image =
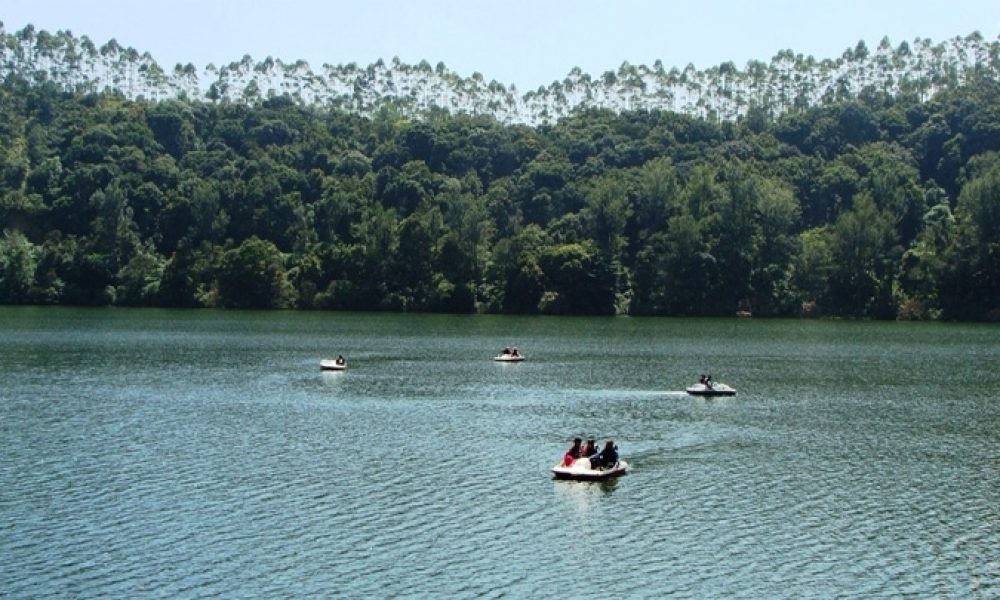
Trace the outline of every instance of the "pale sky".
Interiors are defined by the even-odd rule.
[[[617,68],[624,62],[651,65],[659,58],[666,69],[694,64],[699,70],[731,60],[741,69],[752,59],[768,62],[780,50],[787,49],[819,59],[836,58],[863,39],[871,50],[887,35],[894,46],[919,37],[939,42],[978,31],[991,42],[1000,36],[1000,0],[842,0],[833,2],[800,0],[660,0],[350,0],[47,0],[0,0],[0,20],[9,34],[30,23],[38,30],[69,30],[77,37],[87,35],[98,47],[113,38],[122,46],[149,53],[164,69],[191,62],[200,70],[210,63],[220,66],[239,60],[247,53],[259,62],[268,56],[288,62],[304,59],[314,68],[355,62],[361,66],[395,57],[413,65],[425,58],[433,67],[440,61],[463,78],[479,72],[506,85],[515,84],[521,93],[564,78],[575,65],[595,77]]]

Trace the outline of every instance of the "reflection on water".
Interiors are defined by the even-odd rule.
[[[619,477],[601,481],[587,481],[553,480],[553,487],[557,497],[565,506],[578,513],[584,513],[590,510],[595,503],[608,498],[614,492],[618,485]]]
[[[1000,418],[997,327],[979,325],[600,318],[590,319],[188,311],[0,308],[0,549],[0,597],[324,597],[604,595],[614,597],[995,597],[1000,589],[995,557],[1000,555]],[[555,481],[550,470],[575,436],[614,439],[632,470],[624,477],[601,482]],[[697,398],[680,392],[704,371],[740,390],[734,398]],[[592,555],[601,550],[629,571],[587,569],[566,556],[578,550]],[[514,343],[531,358],[517,365],[492,362],[496,349]],[[352,366],[345,372],[320,372],[318,359],[343,352]],[[957,390],[954,381],[978,382]]]

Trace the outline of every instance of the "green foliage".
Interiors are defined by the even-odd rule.
[[[971,180],[962,190],[955,213],[955,251],[949,257],[949,262],[940,293],[945,315],[951,318],[961,318],[971,312],[973,318],[995,320],[1000,319],[1000,165],[995,165],[983,174]]]
[[[133,256],[118,274],[115,297],[118,304],[130,306],[155,306],[159,300],[159,291],[166,261],[154,253],[150,252],[144,252]]]
[[[784,97],[788,111],[777,116],[762,97],[740,123],[657,111],[582,110],[540,128],[502,124],[489,117],[439,112],[411,121],[397,107],[385,106],[368,118],[333,108],[306,107],[288,97],[251,95],[249,104],[225,101],[220,89],[213,102],[127,100],[113,93],[70,93],[10,76],[0,89],[0,302],[380,310],[578,314],[730,315],[744,309],[761,316],[821,315],[870,318],[1000,319],[1000,86],[986,77],[948,86],[934,98],[916,83],[912,94],[835,94],[828,102],[806,103],[801,94]],[[627,68],[613,79],[639,81]]]
[[[833,305],[839,307],[839,311],[849,316],[895,316],[887,312],[891,308],[888,297],[891,293],[891,278],[887,276],[889,269],[889,250],[896,240],[889,218],[878,210],[869,194],[861,194],[856,198],[852,209],[841,214],[833,227],[834,242],[833,249],[834,266],[830,280],[830,292]]]
[[[538,304],[539,312],[547,314],[613,314],[615,309],[614,282],[608,271],[608,265],[594,250],[586,245],[574,243],[547,247],[539,254],[537,265],[543,277],[544,290]]]
[[[218,296],[217,301],[218,306],[238,308],[286,308],[292,306],[294,292],[288,280],[284,265],[284,258],[275,245],[268,241],[252,237],[233,249],[226,251],[222,256],[217,275]]]
[[[4,231],[3,237],[0,241],[0,302],[7,304],[16,304],[29,303],[32,299],[31,289],[35,280],[35,273],[37,266],[37,248],[20,232]]]

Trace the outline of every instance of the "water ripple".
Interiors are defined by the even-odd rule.
[[[999,406],[987,396],[951,397],[939,379],[967,369],[989,379],[998,354],[987,332],[964,328],[951,353],[933,335],[886,342],[908,361],[898,364],[859,342],[853,324],[806,324],[809,331],[848,328],[853,334],[807,346],[809,337],[758,324],[731,348],[699,345],[704,336],[676,322],[590,321],[570,334],[546,321],[529,320],[516,336],[533,357],[521,365],[495,365],[482,350],[509,342],[513,320],[483,321],[294,315],[258,317],[207,312],[133,325],[128,317],[98,326],[8,336],[0,361],[5,368],[0,400],[0,598],[543,596],[798,598],[853,597],[995,597],[1000,589]],[[549,471],[574,435],[615,438],[634,470],[628,476],[605,483],[554,482]],[[744,366],[728,376],[742,388],[736,399],[708,400],[671,392],[708,360]],[[315,368],[336,330],[337,347],[357,348],[348,371],[330,376]],[[578,353],[608,348],[629,360],[583,369]],[[778,368],[800,369],[799,377],[771,377]],[[136,356],[155,361],[157,368],[136,367]],[[473,336],[463,328],[495,322]]]

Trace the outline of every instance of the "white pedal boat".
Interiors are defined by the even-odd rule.
[[[513,354],[501,354],[494,357],[493,360],[499,362],[520,362],[525,360],[524,356],[520,354],[515,355]]]
[[[347,369],[346,361],[341,359],[321,359],[320,364],[320,369],[324,371],[342,371]]]
[[[736,394],[735,389],[723,383],[712,383],[708,385],[699,383],[685,388],[688,394],[699,396],[732,396]]]
[[[601,469],[592,469],[590,463],[590,458],[583,457],[575,460],[571,465],[567,466],[562,460],[551,469],[556,479],[577,480],[583,480],[588,481],[608,479],[626,474],[629,467],[628,463],[623,460],[619,460],[613,467]]]

